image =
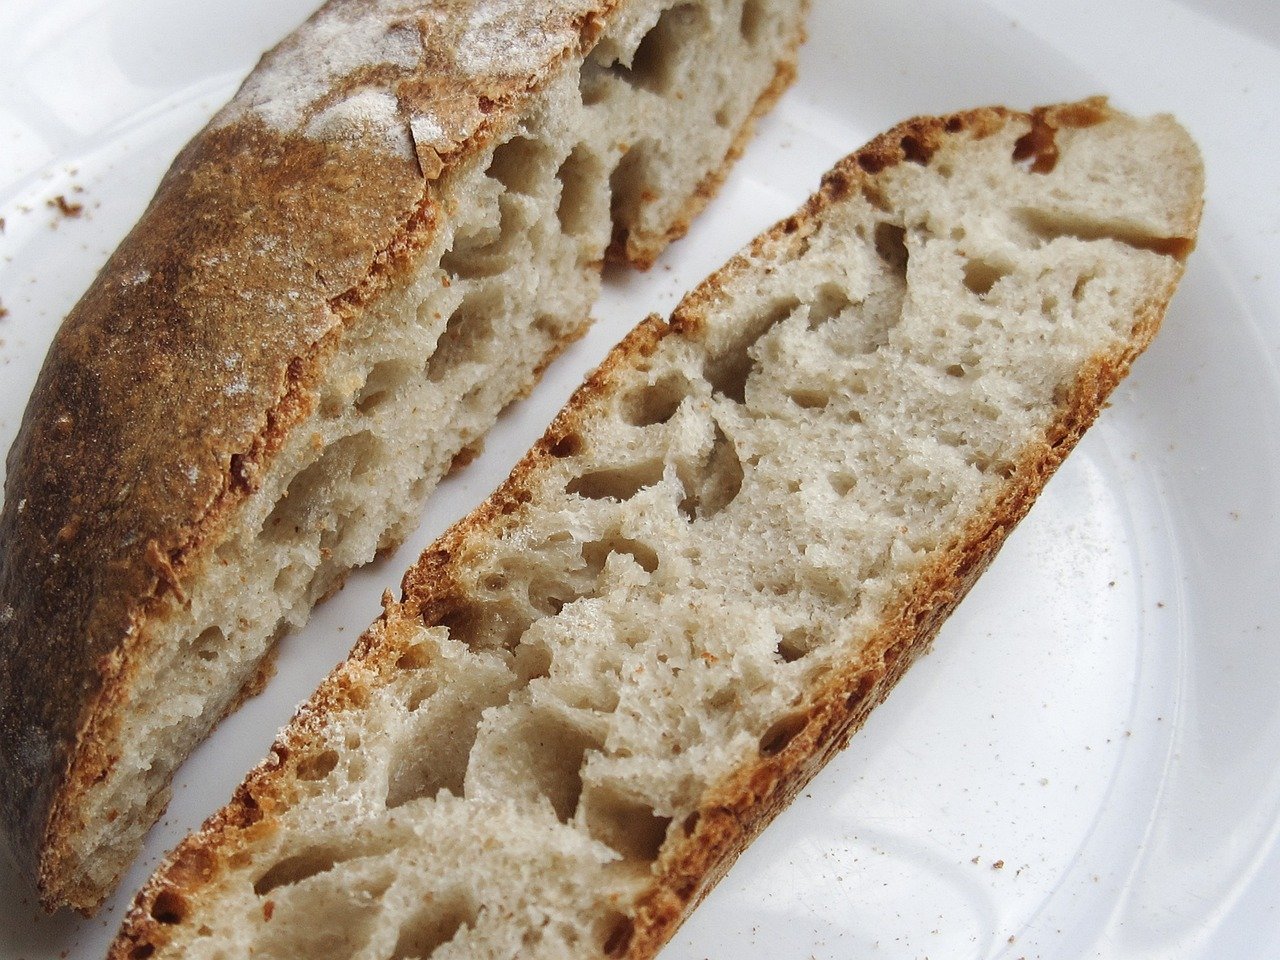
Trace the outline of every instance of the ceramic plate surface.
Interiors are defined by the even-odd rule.
[[[1202,144],[1208,167],[1208,203],[1201,242],[1159,338],[926,656],[855,739],[742,858],[663,954],[669,960],[704,958],[1227,958],[1280,956],[1280,630],[1274,598],[1280,585],[1280,277],[1274,268],[1280,226],[1280,7],[1271,0],[817,0],[799,77],[703,218],[647,275],[610,272],[593,331],[552,366],[539,389],[504,415],[480,459],[440,487],[418,532],[398,553],[361,571],[282,647],[278,673],[266,692],[226,721],[178,774],[172,804],[119,893],[96,919],[40,916],[29,889],[0,866],[0,959],[100,958],[132,895],[166,850],[222,803],[303,699],[379,612],[378,600],[428,542],[496,485],[605,350],[649,311],[669,312],[679,296],[759,230],[795,209],[834,161],[902,118],[995,103],[1024,107],[1104,92],[1130,112],[1174,111]],[[0,447],[8,448],[54,328],[143,208],[174,154],[230,94],[260,53],[305,17],[314,0],[5,0],[0,7],[0,304]],[[75,218],[58,211],[56,197],[83,208]]]

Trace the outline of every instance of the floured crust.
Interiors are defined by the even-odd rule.
[[[1001,545],[1156,332],[1180,274],[1180,267],[1166,284],[1150,292],[1126,342],[1088,361],[1069,388],[1060,392],[1057,411],[1041,439],[1029,446],[986,506],[889,606],[859,657],[827,673],[819,690],[811,692],[790,736],[777,752],[747,763],[706,792],[696,812],[685,820],[681,836],[666,841],[649,885],[638,900],[623,947],[610,955],[636,959],[653,957],[744,848],[848,740],[916,658],[924,652],[944,620],[994,558]],[[158,897],[196,898],[263,835],[273,830],[273,815],[294,803],[292,767],[322,743],[318,733],[328,715],[362,706],[371,690],[396,671],[396,660],[408,649],[401,636],[445,620],[462,600],[452,565],[469,547],[515,525],[541,471],[576,443],[581,426],[614,393],[618,371],[641,364],[667,336],[695,337],[732,277],[753,268],[739,255],[684,299],[668,325],[654,315],[630,333],[578,390],[541,439],[493,495],[428,549],[404,578],[402,601],[384,598],[384,613],[356,646],[349,661],[330,675],[283,733],[266,762],[250,773],[229,804],[178,847],[138,896],[110,953],[113,960],[149,955],[169,939],[169,928],[155,918]],[[840,162],[801,211],[753,241],[752,254],[790,250],[826,207],[853,193],[875,194],[877,174],[934,148],[945,136],[965,132],[982,139],[1012,124],[1029,129],[1087,127],[1115,116],[1101,99],[1025,114],[997,108],[907,122]],[[1183,241],[1175,252],[1180,258],[1191,249],[1200,213],[1199,192],[1194,191],[1173,219]],[[1028,140],[1029,160],[1035,162],[1035,144]]]
[[[93,908],[101,893],[68,885],[66,837],[80,827],[78,798],[109,771],[116,710],[148,645],[148,625],[187,600],[183,590],[292,428],[312,412],[312,388],[348,327],[370,301],[397,282],[449,214],[439,200],[436,181],[464,165],[502,134],[524,103],[568,58],[579,57],[594,43],[619,0],[562,0],[553,4],[452,0],[427,6],[405,0],[334,0],[268,55],[229,106],[179,155],[143,218],[117,250],[55,338],[9,458],[0,542],[0,836],[23,871],[37,876],[44,904]],[[688,201],[687,212],[665,237],[619,237],[612,254],[643,265],[684,228],[723,176],[723,169]],[[324,84],[302,90],[286,110],[271,108],[273,89],[297,84],[298,66],[320,62],[332,71]],[[358,21],[376,52],[349,73],[335,44]],[[754,114],[770,105],[795,72],[786,61]],[[394,99],[371,93],[378,85],[395,90]]]

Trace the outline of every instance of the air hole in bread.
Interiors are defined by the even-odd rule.
[[[805,657],[812,651],[814,639],[808,631],[798,628],[785,632],[779,640],[777,647],[778,656],[783,662],[793,663]]]
[[[180,924],[185,920],[189,912],[189,905],[185,897],[172,889],[164,889],[153,900],[150,910],[150,915],[156,922],[167,925]]]
[[[420,670],[429,666],[434,659],[426,643],[410,646],[400,654],[396,661],[396,668],[406,671]]]
[[[491,314],[497,306],[482,292],[477,292],[463,300],[449,318],[427,366],[427,377],[433,381],[440,382],[458,371],[469,360],[477,360],[483,352],[492,333]]]
[[[573,149],[555,174],[562,188],[555,213],[563,233],[577,237],[591,235],[602,218],[606,200],[603,175],[604,165],[599,156],[590,148],[580,144]]]
[[[222,629],[216,626],[211,626],[202,631],[196,639],[192,648],[197,658],[203,661],[212,662],[218,659],[221,651],[225,646],[225,635]]]
[[[405,360],[386,360],[374,366],[355,400],[355,408],[362,414],[369,415],[385,402],[393,397],[398,390],[405,385],[412,376],[416,367]]]
[[[965,262],[963,270],[963,281],[967,289],[981,297],[985,297],[998,282],[1010,274],[1010,268],[1004,265],[997,264],[982,258],[970,258]]]
[[[1190,252],[1192,244],[1187,238],[1175,236],[1163,236],[1142,230],[1134,225],[1099,220],[1032,208],[1021,208],[1016,212],[1017,221],[1028,230],[1042,245],[1063,238],[1085,241],[1110,240],[1141,250],[1149,251],[1181,260]]]
[[[624,957],[629,949],[634,933],[634,923],[631,918],[617,913],[605,923],[605,933],[602,939],[602,950],[605,956],[613,960]]]
[[[334,749],[328,749],[303,757],[298,763],[296,769],[297,778],[304,781],[317,781],[325,778],[335,769],[339,761],[339,754]]]
[[[631,499],[642,489],[656,485],[662,480],[664,465],[660,459],[648,459],[634,464],[585,473],[570,480],[566,487],[566,492],[593,500],[611,499],[625,502]]]
[[[739,26],[740,35],[750,46],[758,43],[762,37],[768,17],[764,0],[744,0]]]
[[[842,497],[846,496],[854,490],[857,485],[857,480],[852,474],[842,471],[838,471],[827,475],[827,479],[829,484],[836,495]]]
[[[852,306],[852,302],[844,289],[837,285],[828,283],[823,285],[808,306],[808,329],[816,330],[830,322]]]
[[[549,801],[558,819],[566,824],[576,812],[583,787],[581,774],[587,751],[600,749],[601,744],[594,735],[571,724],[561,717],[542,712],[530,711],[526,714],[509,716],[512,724],[506,734],[510,741],[510,760],[519,764],[519,776],[525,778],[536,793]]]
[[[680,65],[685,59],[683,51],[700,40],[706,29],[707,19],[705,11],[691,4],[673,7],[663,12],[654,27],[643,37],[631,58],[629,67],[619,60],[609,66],[610,73],[630,85],[659,94],[669,93],[675,83]]]
[[[585,788],[582,800],[582,805],[588,830],[592,837],[602,842],[626,859],[646,863],[655,861],[666,838],[671,818],[657,815],[650,805],[638,799],[626,795],[612,787],[597,784]]]
[[[576,432],[572,431],[556,437],[549,447],[549,451],[552,456],[560,459],[576,456],[583,451],[583,441],[581,435]]]
[[[626,422],[636,427],[645,427],[667,423],[673,417],[690,390],[690,384],[683,374],[677,372],[663,375],[656,382],[635,390],[622,401],[622,414]]]
[[[809,721],[808,714],[801,712],[794,712],[786,715],[773,723],[759,739],[759,752],[765,756],[774,756],[782,752],[807,725]]]
[[[909,257],[908,249],[905,240],[905,231],[903,227],[887,221],[879,221],[874,230],[874,243],[877,255],[900,276],[905,279]]]
[[[377,440],[365,430],[333,442],[318,459],[302,470],[290,481],[286,491],[263,523],[263,536],[272,542],[282,544],[296,542],[316,530],[334,530],[338,522],[335,512],[335,502],[341,499],[352,480],[364,474],[372,464],[377,447]]]
[[[682,475],[687,471],[681,471],[686,495],[679,506],[687,520],[705,520],[715,516],[735,500],[740,492],[745,476],[743,466],[733,442],[716,423],[711,449],[706,458],[704,466],[688,477]]]
[[[368,946],[382,908],[382,901],[394,877],[393,871],[375,868],[370,871],[354,871],[347,875],[290,890],[287,895],[263,900],[260,912],[263,922],[254,933],[251,955],[256,958],[305,958],[309,960],[348,960],[355,956],[367,955]],[[247,951],[203,954],[221,959],[231,956],[244,957]]]
[[[130,960],[148,960],[155,952],[156,948],[154,944],[148,943],[144,943],[136,946],[130,951],[129,956]]]
[[[421,705],[432,698],[439,691],[439,686],[433,679],[425,679],[414,684],[405,701],[405,709],[410,712],[416,711]]]
[[[610,213],[613,225],[614,244],[624,243],[627,233],[638,221],[641,208],[653,199],[654,194],[648,186],[648,156],[653,147],[649,141],[641,141],[630,148],[621,159],[609,178],[610,194]]]
[[[993,459],[985,455],[977,453],[971,453],[966,456],[966,463],[984,473],[1000,477],[1004,479],[1011,479],[1017,471],[1014,464],[1004,459]]]
[[[609,91],[607,66],[599,55],[599,46],[581,65],[579,76],[579,93],[583,106],[589,108],[601,104],[607,97]]]
[[[823,409],[827,407],[832,399],[830,394],[824,391],[799,389],[792,391],[787,396],[802,409]]]
[[[513,669],[519,682],[526,686],[533,681],[549,675],[553,658],[550,650],[544,645],[521,641],[515,648],[513,655]]]
[[[508,605],[496,603],[465,602],[439,618],[436,624],[447,628],[450,636],[470,647],[478,649],[505,649],[517,642],[528,625],[528,620],[517,615]]]
[[[564,607],[584,597],[595,595],[598,578],[608,554],[601,556],[586,544],[580,547],[567,534],[563,539],[555,538],[542,544],[542,549],[559,552],[562,545],[565,549],[561,555],[567,562],[557,571],[554,565],[535,566],[532,572],[528,572],[527,595],[530,607],[537,618],[558,615]],[[570,558],[576,555],[581,564],[574,564]]]
[[[532,580],[528,585],[527,594],[531,607],[541,616],[555,616],[560,614],[564,607],[580,598],[580,593],[558,580],[538,577]]]
[[[261,897],[278,888],[294,885],[315,876],[331,870],[344,859],[328,847],[316,847],[286,858],[278,862],[260,876],[253,885],[254,892]]]
[[[471,751],[477,738],[481,715],[486,708],[505,699],[506,690],[493,688],[466,690],[451,685],[434,692],[417,707],[422,725],[437,731],[449,731],[449,736],[417,737],[410,735],[392,753],[385,805],[390,811],[420,798],[434,798],[444,789],[457,796],[462,795]]]
[[[520,239],[524,231],[522,222],[524,218],[517,200],[506,194],[498,197],[498,227],[486,227],[469,234],[460,234],[455,239],[453,247],[441,257],[440,268],[455,280],[492,277],[508,269],[516,259]]]
[[[424,904],[401,926],[397,940],[387,960],[426,960],[440,948],[456,939],[463,929],[475,925],[478,914],[475,902],[458,891],[444,896],[437,895],[427,898]]]
[[[488,173],[510,191],[521,194],[535,194],[547,183],[543,168],[549,158],[549,149],[539,141],[516,135],[495,149]]]
[[[496,500],[502,515],[509,516],[517,512],[519,508],[530,501],[531,495],[527,489],[516,488],[503,490]]]
[[[658,555],[649,545],[618,535],[601,540],[584,543],[582,549],[583,558],[590,570],[599,571],[603,569],[610,555],[616,554],[627,556],[646,572],[652,574],[657,570],[659,563]]]
[[[727,101],[717,109],[714,117],[716,125],[722,128],[729,128],[733,123],[735,114],[733,101]]]
[[[705,374],[713,390],[738,403],[745,403],[746,385],[756,361],[751,355],[751,349],[759,339],[775,325],[793,314],[802,304],[797,297],[787,297],[776,302],[761,312],[752,322],[744,324],[739,339],[706,363]]]

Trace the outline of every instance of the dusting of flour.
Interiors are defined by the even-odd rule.
[[[476,75],[531,73],[547,63],[565,49],[567,39],[563,31],[550,31],[543,22],[529,20],[529,6],[526,0],[480,0],[469,14],[465,31],[458,45],[457,64],[464,72]]]
[[[576,42],[575,16],[599,6],[598,0],[562,0],[547,4],[532,4],[525,0],[475,0],[471,2],[426,4],[421,0],[333,0],[270,54],[250,76],[237,96],[213,122],[216,128],[253,116],[283,134],[302,133],[313,140],[372,142],[399,156],[413,156],[414,143],[444,150],[454,138],[464,139],[468,132],[451,130],[429,111],[430,104],[403,104],[396,92],[398,79],[423,75],[428,58],[432,64],[453,62],[453,68],[464,77],[532,76],[562,55]],[[359,71],[370,71],[369,81],[335,103],[332,92]],[[427,58],[424,44],[431,45],[434,56]]]
[[[344,140],[356,140],[371,136],[381,140],[396,153],[408,157],[413,157],[413,147],[400,115],[398,101],[395,95],[388,90],[369,88],[355,93],[349,97],[334,104],[315,116],[307,126],[305,132],[312,139],[331,141]]]
[[[376,5],[348,2],[329,3],[273,52],[250,76],[241,90],[215,122],[225,126],[252,112],[271,127],[287,134],[298,131],[318,103],[342,80],[364,67],[391,67],[408,72],[420,67],[423,55],[421,35],[415,26],[404,22],[417,4],[403,0],[382,0]],[[387,112],[366,98],[347,115],[345,120],[364,120],[369,133],[386,136]],[[346,135],[349,125],[332,116],[331,123],[320,122],[313,133]],[[380,91],[386,98],[394,97],[389,91]],[[360,97],[368,91],[358,91],[352,99]],[[393,123],[403,126],[397,116]]]

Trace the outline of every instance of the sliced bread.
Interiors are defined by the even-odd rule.
[[[606,255],[647,265],[713,193],[758,116],[791,80],[805,0],[502,0],[333,0],[261,62],[234,99],[180,155],[149,209],[68,318],[51,349],[12,453],[0,529],[0,839],[38,884],[44,904],[93,909],[108,892],[166,803],[173,770],[219,719],[259,682],[273,640],[374,552],[395,544],[418,519],[425,498],[452,463],[466,458],[505,405],[530,388],[551,357],[584,329]]]
[[[1156,331],[1194,243],[1203,178],[1196,146],[1170,117],[1135,120],[1096,100],[1024,113],[990,109],[905,123],[839,164],[801,211],[765,234],[683,300],[669,323],[650,317],[611,353],[496,494],[431,547],[405,578],[403,592],[299,713],[228,805],[178,848],[135,901],[111,957],[379,958],[651,957],[757,832],[847,740],[934,636]]]

